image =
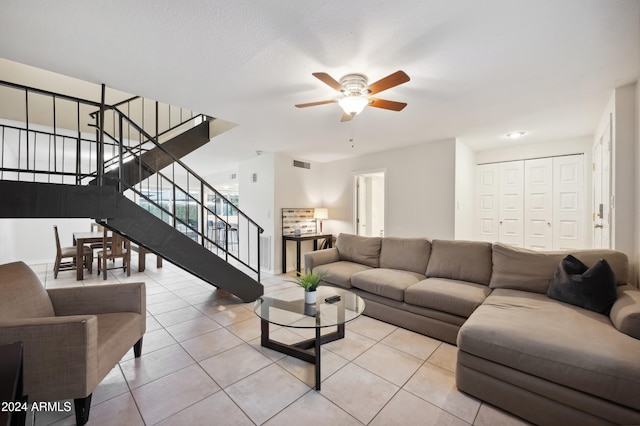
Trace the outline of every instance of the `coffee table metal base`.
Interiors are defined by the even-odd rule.
[[[290,345],[275,341],[269,338],[269,322],[261,318],[261,346],[277,351],[315,365],[315,380],[316,384],[315,389],[320,391],[321,387],[321,368],[320,349],[321,345],[327,343],[344,338],[345,334],[345,323],[337,324],[337,331],[323,335],[321,335],[321,328],[316,326],[315,331],[316,335],[314,339],[309,339]]]

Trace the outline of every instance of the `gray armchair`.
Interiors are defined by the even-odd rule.
[[[35,273],[23,261],[0,265],[0,344],[21,341],[24,345],[24,392],[31,401],[55,401],[74,398],[77,425],[84,425],[88,420],[92,393],[96,387],[133,345],[136,358],[141,354],[142,340],[146,327],[146,296],[144,283],[134,283],[53,289],[45,290]]]

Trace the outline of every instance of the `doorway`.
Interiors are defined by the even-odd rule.
[[[360,173],[355,173],[354,177],[355,195],[355,232],[357,235],[373,237],[373,236],[380,237],[384,236],[385,222],[385,177],[386,171],[382,170]]]
[[[593,222],[593,248],[611,248],[611,150],[612,146],[611,115],[609,115],[609,122],[603,132],[599,137],[593,148],[593,212],[592,216]]]

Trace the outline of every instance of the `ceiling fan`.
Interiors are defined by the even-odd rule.
[[[369,85],[368,80],[366,76],[362,74],[348,74],[341,78],[339,82],[326,73],[320,72],[311,74],[332,88],[342,93],[343,97],[337,99],[294,105],[300,108],[334,103],[338,103],[343,110],[341,121],[349,121],[363,110],[367,106],[397,111],[401,111],[407,104],[405,103],[392,101],[371,97],[369,96],[383,91],[407,82],[410,80],[409,76],[402,71],[397,71]]]

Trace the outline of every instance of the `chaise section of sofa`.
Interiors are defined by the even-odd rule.
[[[571,253],[586,264],[592,264],[602,258],[607,259],[615,273],[618,286],[618,298],[608,316],[546,297],[546,292],[555,270],[566,252],[534,252],[496,244],[493,248],[493,272],[490,285],[494,290],[461,327],[457,340],[458,352],[456,378],[458,389],[538,424],[586,425],[591,424],[640,424],[640,397],[640,341],[632,335],[640,329],[640,292],[627,285],[628,261],[624,254],[610,250],[582,250]]]

